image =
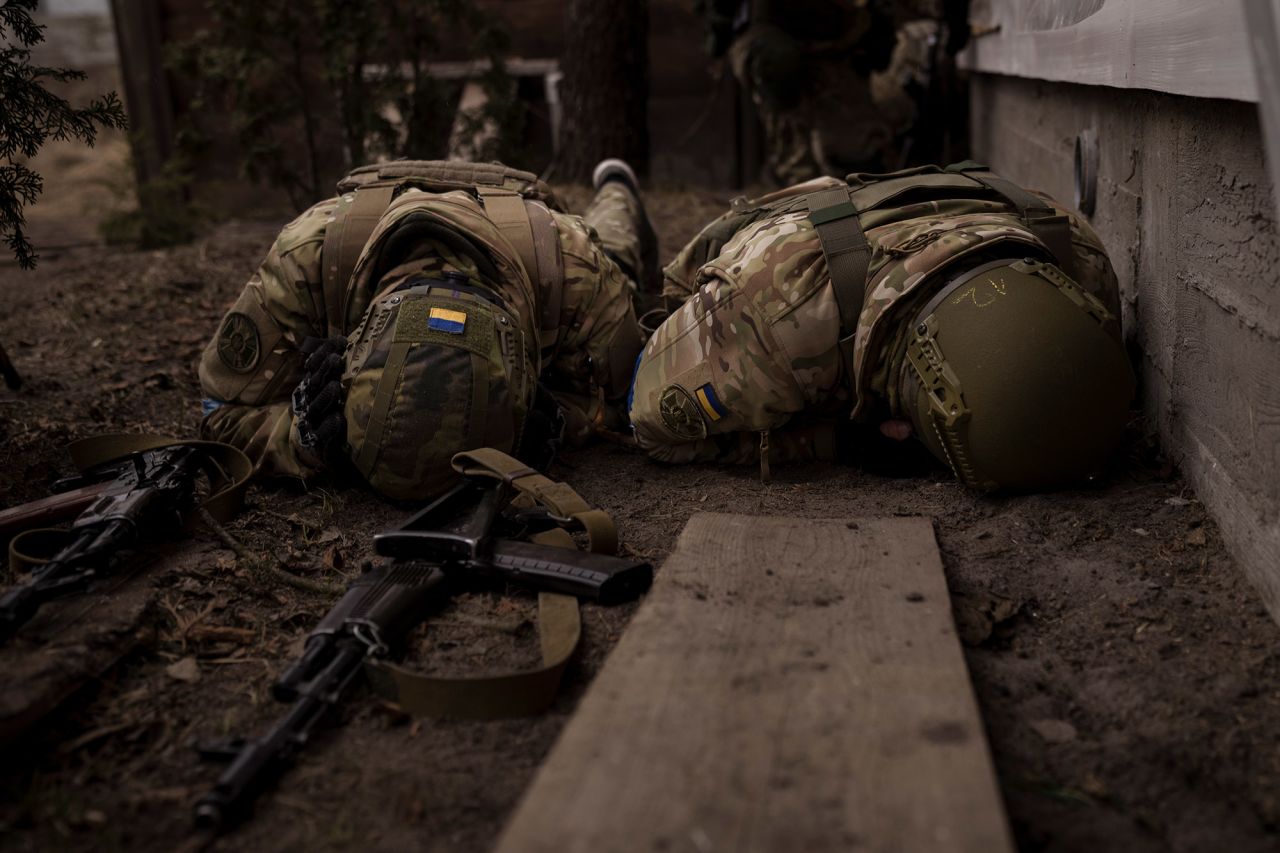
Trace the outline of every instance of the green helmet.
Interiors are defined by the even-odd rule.
[[[489,288],[465,283],[466,276],[452,277],[436,279],[412,278],[387,288],[372,302],[349,345],[345,372],[347,436],[351,460],[373,489],[387,498],[410,500],[430,499],[442,493],[458,481],[449,461],[456,453],[484,446],[515,453],[536,393],[536,353],[530,349],[530,338],[517,318]]]
[[[1136,382],[1121,340],[1117,317],[1054,266],[1032,259],[1004,259],[980,265],[953,278],[918,312],[912,324],[901,369],[899,398],[923,443],[967,485],[982,490],[1032,491],[1050,489],[1081,481],[1098,472],[1119,443]]]

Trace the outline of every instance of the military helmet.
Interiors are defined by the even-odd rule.
[[[387,287],[372,302],[348,347],[345,378],[349,457],[373,489],[387,498],[409,500],[429,499],[444,492],[457,481],[449,460],[459,452],[483,446],[516,453],[536,391],[535,355],[516,315],[488,288],[468,282],[467,276],[448,273],[438,278],[412,277]]]
[[[1120,337],[1118,319],[1099,301],[1052,265],[1034,259],[990,261],[955,276],[914,316],[900,373],[899,398],[922,442],[967,485],[982,490],[1032,491],[1050,489],[1081,481],[1098,472],[1119,443],[1136,382]]]

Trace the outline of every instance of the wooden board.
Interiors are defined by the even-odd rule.
[[[930,521],[919,518],[835,521],[701,514],[692,517],[651,592],[533,782],[498,844],[498,851],[790,851],[861,850],[1000,851],[1012,848],[981,723],[953,625],[945,581]]]

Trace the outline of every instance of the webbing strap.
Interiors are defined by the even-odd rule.
[[[489,719],[533,715],[541,712],[553,703],[565,668],[581,638],[581,619],[576,597],[544,592],[539,594],[538,626],[542,660],[540,666],[524,671],[497,675],[470,677],[444,677],[423,675],[383,660],[366,660],[365,670],[373,689],[384,698],[411,714],[438,717]]]
[[[848,188],[844,186],[817,192],[808,196],[809,218],[818,233],[839,310],[841,339],[855,334],[862,308],[871,257],[871,250],[858,218],[859,212],[851,202]]]
[[[508,482],[517,490],[560,517],[572,519],[584,529],[588,536],[589,550],[595,553],[615,554],[618,547],[617,531],[612,518],[602,510],[591,508],[579,494],[566,484],[553,481],[516,459],[493,448],[481,448],[454,455],[452,463],[455,470],[468,477],[486,477]]]
[[[859,219],[859,209],[852,203],[849,186],[842,185],[800,197],[790,204],[797,207],[808,206],[809,219],[818,234],[839,315],[838,348],[851,391],[856,391],[856,366],[854,362],[854,347],[859,318],[862,310],[871,258],[871,250]],[[762,477],[767,470],[767,457],[762,444]]]
[[[532,282],[538,290],[540,310],[540,346],[545,350],[554,348],[558,341],[563,276],[560,270],[558,242],[553,221],[547,209],[537,202],[527,201],[519,194],[509,189],[479,186],[477,192],[482,200],[487,214],[516,250]]]
[[[345,334],[344,304],[350,281],[361,253],[391,201],[396,188],[396,184],[371,184],[340,196],[331,221],[327,225],[322,251],[322,280],[326,309],[326,320],[329,337]]]
[[[395,396],[412,343],[403,341],[395,341],[389,349],[387,360],[383,368],[374,397],[365,436],[355,462],[356,467],[367,480],[371,477],[378,453],[382,444],[382,437]]]
[[[534,251],[538,266],[538,285],[540,293],[540,343],[546,352],[543,356],[548,359],[553,356],[560,339],[564,273],[558,233],[549,209],[541,203],[526,200],[525,204],[532,230]]]
[[[487,440],[500,440],[489,436],[489,371],[490,367],[487,357],[471,351],[470,358],[471,381],[470,398],[470,408],[464,434],[474,436],[485,436]]]
[[[228,444],[208,441],[188,441],[148,434],[105,434],[76,441],[68,447],[73,463],[79,471],[83,472],[143,451],[178,445],[195,447],[202,452],[210,464],[206,471],[210,479],[210,493],[200,506],[218,521],[226,521],[239,512],[253,469],[252,463],[242,451]],[[70,542],[67,531],[62,529],[34,529],[18,534],[9,542],[9,564],[12,571],[19,572],[44,563]],[[194,524],[194,513],[185,520],[188,527]]]
[[[537,259],[534,250],[534,242],[529,217],[522,197],[515,192],[491,187],[478,187],[477,191],[483,203],[486,215],[499,229],[516,250],[531,280],[536,281],[538,276]]]
[[[905,195],[922,190],[944,191],[949,190],[972,191],[975,187],[974,178],[958,173],[917,173],[913,170],[911,174],[887,177],[872,183],[868,183],[852,188],[852,201],[862,214],[887,206]]]
[[[1016,209],[1027,227],[1049,250],[1055,258],[1058,267],[1072,280],[1076,279],[1075,255],[1072,245],[1069,217],[1060,214],[1042,199],[1010,181],[992,172],[985,166],[972,161],[965,161],[947,167],[947,171],[961,173],[975,180],[1003,198]]]
[[[326,337],[332,337],[342,334],[337,319],[341,312],[347,283],[340,281],[339,273],[342,238],[347,216],[354,201],[354,193],[338,197],[337,204],[326,228],[321,254],[322,290],[325,306]]]

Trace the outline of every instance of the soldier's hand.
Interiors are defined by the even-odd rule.
[[[904,441],[912,437],[914,433],[912,424],[909,420],[901,419],[889,419],[880,423],[879,430],[882,435],[896,441]]]
[[[298,447],[326,460],[340,445],[346,433],[346,422],[343,413],[344,403],[341,381],[344,365],[344,355],[347,343],[345,338],[339,337],[325,339],[309,337],[303,342],[302,351],[309,356],[304,366],[304,376],[293,392],[292,407],[295,418]]]

